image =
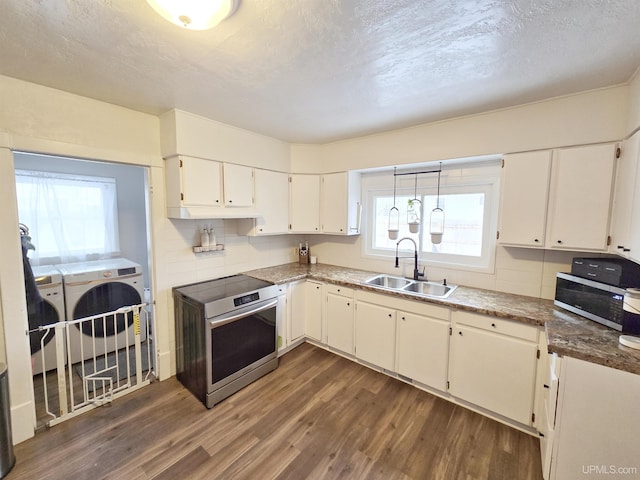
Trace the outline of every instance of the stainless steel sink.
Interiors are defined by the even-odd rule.
[[[418,282],[413,282],[400,289],[409,292],[413,292],[422,295],[440,298],[445,298],[449,296],[457,286],[453,285],[444,285],[439,283],[424,281],[416,281]]]
[[[385,288],[400,290],[403,287],[407,286],[414,282],[402,277],[391,276],[391,275],[382,274],[371,278],[365,281],[366,285],[377,286]]]
[[[384,274],[380,274],[369,279],[364,282],[367,285],[384,289],[391,290],[414,295],[419,296],[437,298],[446,298],[456,289],[457,285],[445,285],[441,283],[425,281],[416,281],[401,277]]]

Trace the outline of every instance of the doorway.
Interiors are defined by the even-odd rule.
[[[57,423],[62,414],[81,410],[111,400],[113,392],[120,393],[129,387],[142,385],[137,363],[144,365],[144,376],[147,381],[153,375],[152,334],[153,316],[151,292],[148,167],[14,151],[17,202],[22,238],[28,238],[27,256],[38,295],[38,302],[27,302],[28,309],[34,393],[38,428]],[[122,307],[137,307],[130,311],[109,317],[108,313]],[[137,347],[143,354],[133,352]],[[67,390],[61,389],[61,380]]]

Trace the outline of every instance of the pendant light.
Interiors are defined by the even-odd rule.
[[[444,222],[445,218],[443,209],[440,208],[439,203],[440,182],[441,174],[441,163],[440,165],[440,169],[438,172],[437,197],[436,208],[433,209],[430,215],[430,219],[429,230],[431,237],[431,242],[434,244],[439,244],[441,243],[444,231]]]
[[[394,167],[394,181],[393,206],[390,210],[388,216],[388,233],[389,239],[394,240],[398,239],[399,233],[399,211],[396,205],[396,167]]]
[[[407,216],[407,222],[411,233],[418,233],[420,228],[421,218],[421,209],[422,203],[417,197],[417,174],[415,174],[414,194],[414,198],[408,201]]]

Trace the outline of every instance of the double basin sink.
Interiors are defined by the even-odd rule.
[[[424,281],[418,281],[396,276],[384,274],[380,274],[365,281],[364,284],[382,289],[412,294],[420,296],[435,298],[446,298],[458,287],[455,285],[447,285],[443,283]]]

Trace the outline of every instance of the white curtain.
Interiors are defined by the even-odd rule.
[[[39,265],[103,259],[119,255],[119,242],[116,183],[114,178],[82,176],[34,171],[16,170],[16,181],[19,221],[29,227],[31,240],[36,249],[28,254],[33,265]]]

